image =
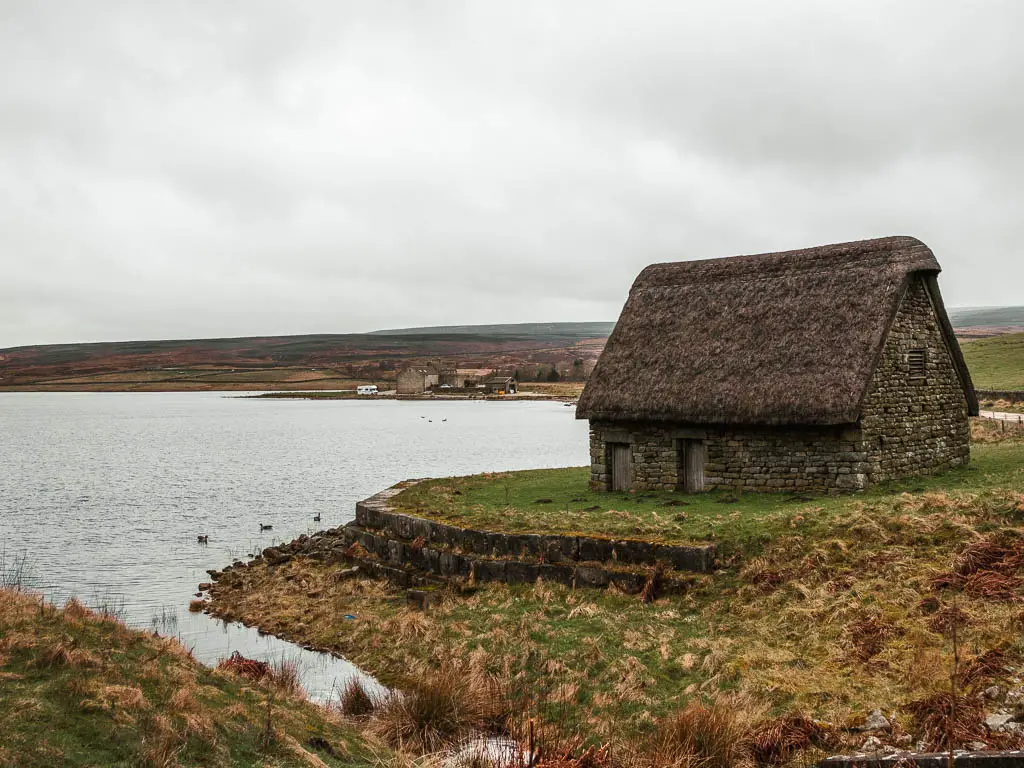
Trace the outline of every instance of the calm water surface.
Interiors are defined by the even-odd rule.
[[[442,402],[255,400],[215,393],[4,393],[0,395],[0,548],[8,568],[15,557],[27,556],[31,585],[59,602],[73,595],[92,605],[120,605],[129,624],[179,636],[202,662],[214,663],[236,649],[253,658],[297,660],[310,694],[322,699],[355,670],[345,661],[303,651],[290,643],[186,610],[198,583],[208,579],[206,569],[218,569],[264,547],[352,520],[355,502],[404,478],[587,464],[587,423],[575,421],[575,409],[551,402]],[[198,534],[209,534],[209,545],[197,545]],[[260,523],[274,526],[261,535]]]

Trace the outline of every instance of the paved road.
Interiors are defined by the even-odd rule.
[[[1016,422],[1024,424],[1024,414],[980,410],[979,415],[984,418],[987,418],[1006,421]]]

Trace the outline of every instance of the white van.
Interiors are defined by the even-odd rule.
[[[378,387],[375,385],[358,385],[357,388],[357,395],[374,395],[378,394]]]

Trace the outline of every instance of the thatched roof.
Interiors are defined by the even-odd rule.
[[[577,405],[578,418],[711,424],[843,424],[855,422],[904,291],[915,272],[927,279],[972,412],[977,412],[977,403],[966,367],[944,309],[933,277],[941,270],[930,249],[916,238],[892,237],[787,252],[651,265],[642,271],[634,283],[620,317]]]

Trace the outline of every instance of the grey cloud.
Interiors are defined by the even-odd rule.
[[[771,250],[896,233],[915,234],[930,244],[944,266],[943,289],[953,305],[1018,304],[1024,267],[1017,248],[1024,232],[1018,179],[1024,169],[1024,56],[1014,37],[1024,21],[1024,6],[1010,2],[754,2],[406,2],[106,3],[6,2],[0,18],[0,345],[119,338],[353,331],[422,324],[614,318],[635,274],[648,262]]]

